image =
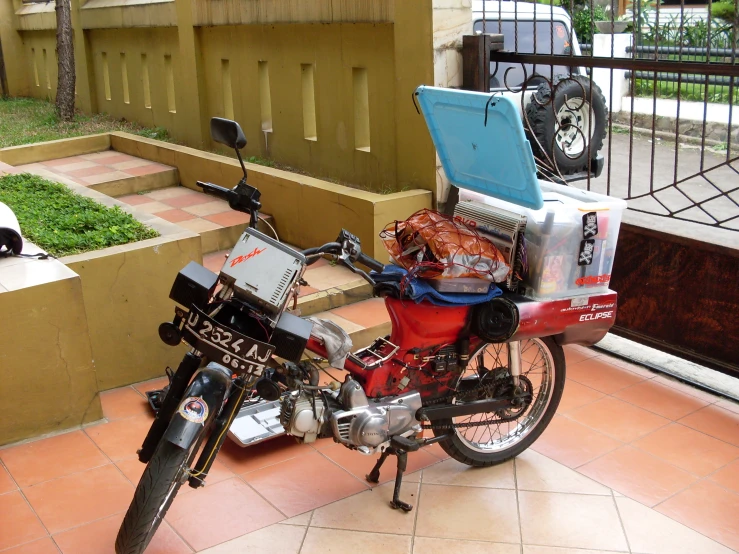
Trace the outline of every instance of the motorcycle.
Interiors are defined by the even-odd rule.
[[[214,117],[211,123],[212,139],[234,149],[245,174],[233,190],[198,181],[204,191],[227,200],[231,208],[250,214],[250,223],[218,276],[193,261],[177,275],[170,296],[177,304],[174,319],[159,326],[161,340],[173,346],[185,342],[192,346],[170,378],[169,388],[138,454],[139,461],[147,464],[114,544],[117,554],[140,554],[147,547],[182,485],[201,488],[232,424],[244,403],[255,395],[266,400],[280,400],[280,423],[299,443],[327,438],[365,455],[380,455],[365,479],[377,484],[382,466],[390,455],[397,458],[397,473],[391,507],[408,513],[413,507],[398,497],[409,454],[435,442],[454,459],[470,466],[483,467],[503,463],[524,451],[540,436],[553,417],[562,396],[566,370],[562,344],[569,342],[591,343],[604,335],[615,319],[615,308],[604,317],[583,320],[577,309],[570,311],[570,301],[536,302],[510,292],[479,305],[446,307],[409,300],[397,284],[375,281],[385,265],[363,253],[359,239],[343,229],[336,241],[299,252],[256,230],[261,192],[247,184],[247,174],[240,152],[247,140],[237,122]],[[332,323],[303,319],[293,313],[305,269],[323,256],[330,256],[374,285],[374,295],[383,297],[392,323],[392,333],[357,352],[345,352],[349,336]],[[329,360],[348,371],[343,383],[318,384]],[[615,306],[615,292],[592,297],[587,305]],[[372,275],[355,264],[371,269]]]

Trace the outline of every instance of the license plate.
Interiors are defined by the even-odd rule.
[[[238,373],[245,372],[257,376],[261,375],[265,365],[274,351],[274,346],[258,341],[221,325],[193,305],[183,329],[183,338],[191,345],[211,360],[230,368]]]

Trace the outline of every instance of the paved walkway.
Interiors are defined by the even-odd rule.
[[[471,469],[448,458],[437,445],[409,455],[409,474],[402,494],[416,506],[410,515],[389,509],[390,484],[372,487],[362,478],[375,461],[327,440],[303,446],[286,437],[243,449],[227,441],[204,490],[183,489],[147,553],[338,553],[429,554],[445,552],[468,554],[551,554],[609,552],[688,554],[730,553],[739,547],[739,406],[582,347],[566,347],[569,379],[558,415],[534,447],[514,461],[487,469]],[[115,536],[143,467],[134,455],[152,419],[143,392],[163,384],[158,380],[103,393],[102,402],[107,421],[62,435],[0,449],[0,550],[3,554],[82,553],[111,553]],[[344,308],[343,319],[361,324],[363,315]],[[383,475],[383,482],[394,478],[390,468]]]

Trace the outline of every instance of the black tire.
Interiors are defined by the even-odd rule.
[[[182,472],[190,452],[162,439],[138,483],[134,496],[117,535],[115,546],[116,554],[141,554],[146,549],[182,484]]]
[[[564,175],[568,175],[588,170],[589,158],[594,159],[603,146],[606,130],[608,112],[605,99],[600,88],[587,77],[580,75],[554,77],[552,87],[547,83],[542,83],[526,107],[526,115],[525,128],[535,157],[550,167],[553,159],[558,171]],[[555,140],[558,130],[568,134],[568,129],[575,145],[572,152],[565,153],[560,143]],[[591,123],[591,136],[587,138],[587,133],[575,132],[576,128],[582,130],[578,113],[581,107],[589,116]],[[566,100],[571,113],[559,118],[557,116],[565,105]],[[555,92],[552,100],[552,88]]]
[[[562,396],[566,375],[565,361],[563,349],[550,337],[539,339],[533,339],[521,342],[522,352],[525,352],[525,344],[536,344],[540,351],[547,351],[549,358],[543,361],[551,364],[553,377],[547,390],[549,397],[539,418],[520,440],[512,443],[509,447],[494,451],[486,452],[481,452],[469,446],[468,441],[459,434],[463,432],[477,433],[476,428],[447,430],[441,429],[434,429],[434,435],[441,436],[449,433],[448,437],[439,442],[442,449],[450,456],[456,460],[467,465],[478,467],[485,467],[499,464],[507,461],[517,456],[531,445],[538,438],[548,425],[555,414]],[[487,343],[480,349],[498,348],[505,345]],[[536,365],[532,364],[528,372],[522,362],[522,374],[527,377]],[[441,426],[449,426],[453,423],[452,419],[438,420]],[[526,417],[533,415],[533,408],[529,407],[521,416]],[[468,372],[472,367],[474,362],[471,356]],[[493,416],[493,413],[482,416],[486,419]],[[533,406],[538,401],[538,397],[532,402]],[[520,417],[514,424],[519,425]]]

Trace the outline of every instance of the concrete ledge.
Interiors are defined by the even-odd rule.
[[[0,376],[6,408],[0,421],[0,445],[81,425],[101,418],[103,414],[100,403],[83,295],[81,278],[57,260],[43,260],[20,258],[1,258],[0,263],[0,311],[3,315],[3,331],[0,335]],[[23,250],[29,253],[40,252],[32,244],[26,243]]]
[[[0,149],[0,161],[15,166],[61,158],[93,153],[110,149],[111,144],[110,133],[91,135],[32,144],[5,148]]]
[[[91,185],[88,188],[95,190],[111,197],[118,197],[126,195],[135,194],[139,192],[148,191],[175,186],[179,186],[179,177],[176,169],[143,175]]]
[[[372,297],[372,288],[365,280],[360,278],[359,280],[321,291],[299,298],[298,305],[302,316],[307,316],[326,311],[336,308],[368,299]]]

